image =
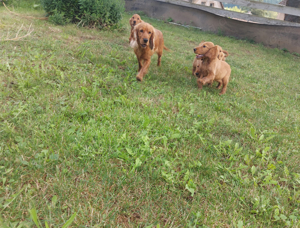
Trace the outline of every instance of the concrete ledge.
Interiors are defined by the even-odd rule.
[[[166,20],[171,17],[176,23],[180,23],[202,28],[203,31],[220,32],[227,36],[231,36],[242,39],[248,39],[253,40],[258,43],[261,43],[267,46],[281,49],[285,48],[291,52],[295,52],[300,53],[300,27],[277,25],[271,25],[252,23],[244,22],[224,17],[199,9],[165,2],[161,2],[154,0],[125,0],[125,6],[127,11],[144,11],[149,17],[158,18],[156,19]]]
[[[237,19],[237,18],[243,21],[254,23],[264,24],[273,25],[282,25],[300,27],[300,24],[298,23],[291,22],[274,19],[263,17],[242,13],[226,10],[221,9],[192,3],[180,0],[157,0],[155,1],[168,3],[176,5],[183,6],[191,8],[198,9],[224,17]],[[234,1],[232,0],[227,0],[230,1]]]

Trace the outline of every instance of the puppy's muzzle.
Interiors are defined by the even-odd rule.
[[[148,40],[149,39],[145,38],[143,40],[144,43],[140,45],[144,48],[148,47],[147,46]]]

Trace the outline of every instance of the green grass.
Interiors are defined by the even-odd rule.
[[[103,31],[78,28],[74,25],[59,27],[44,21],[24,19],[10,15],[2,6],[0,12],[0,35],[14,37],[22,23],[27,29],[32,22],[34,30],[30,37],[14,42],[0,42],[0,206],[1,220],[9,227],[17,227],[20,223],[28,227],[35,227],[31,215],[36,209],[37,216],[43,227],[46,221],[50,227],[61,227],[76,212],[72,227],[243,227],[300,227],[300,162],[299,158],[300,138],[300,95],[299,58],[289,53],[240,40],[180,27],[145,17],[142,18],[163,32],[166,46],[173,52],[164,52],[161,68],[156,67],[157,56],[153,56],[150,68],[142,83],[135,81],[138,65],[135,56],[128,43],[130,14],[125,14],[120,28],[113,31]],[[202,91],[198,91],[196,80],[192,75],[193,48],[202,40],[211,41],[221,46],[231,54],[226,61],[231,65],[232,73],[226,94],[220,97],[216,88],[205,87]],[[43,16],[39,11],[21,11],[25,14]]]

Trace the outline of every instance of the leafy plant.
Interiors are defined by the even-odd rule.
[[[189,180],[187,184],[186,185],[186,189],[190,192],[192,197],[194,196],[196,188],[196,184],[192,181],[194,180]]]
[[[174,21],[170,16],[167,20],[167,22],[173,22]]]
[[[49,16],[49,21],[53,23],[53,24],[60,25],[64,25],[68,23],[69,21],[69,19],[65,18],[64,13],[59,13],[56,11],[57,12],[53,12],[55,13]]]
[[[298,57],[300,57],[300,54],[295,52],[293,53],[292,54]]]
[[[282,48],[282,51],[285,52],[289,52],[287,48]]]
[[[110,26],[118,23],[122,17],[122,13],[124,10],[124,0],[42,0],[42,5],[47,13],[49,14],[52,22],[62,25],[69,21],[77,24],[83,26],[96,27],[101,28]]]

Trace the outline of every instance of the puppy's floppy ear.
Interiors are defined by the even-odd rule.
[[[130,24],[132,30],[134,28],[133,24],[132,20],[133,22],[132,16],[129,20],[129,24]]]
[[[137,24],[134,28],[134,31],[133,32],[135,36],[135,38],[139,45],[140,45],[140,42],[138,34],[140,33],[138,33],[139,31],[139,27]]]
[[[210,59],[212,59],[217,58],[217,57],[219,53],[218,47],[216,46],[215,46],[210,49],[209,50],[207,53],[205,53],[204,57],[206,57]]]
[[[153,33],[155,33],[153,28],[149,42],[149,47],[150,45],[151,50],[153,50],[154,44],[154,38],[155,34]]]

